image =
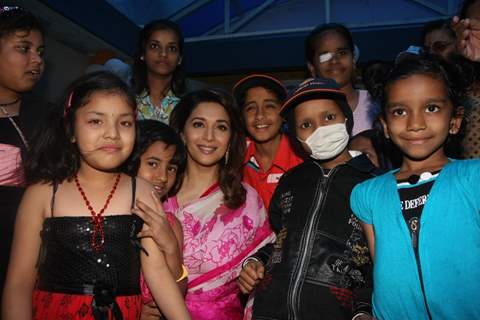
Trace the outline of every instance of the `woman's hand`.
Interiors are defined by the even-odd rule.
[[[256,286],[264,277],[265,269],[262,262],[253,260],[247,263],[242,269],[238,278],[238,284],[240,291],[244,294],[250,294]]]
[[[144,227],[138,235],[139,238],[148,237],[152,238],[158,246],[160,250],[164,251],[164,253],[169,254],[177,253],[179,250],[177,239],[171,226],[164,212],[161,204],[157,196],[152,193],[152,197],[155,204],[155,209],[153,209],[143,202],[139,200],[136,201],[136,207],[132,211],[144,220]]]
[[[452,27],[456,34],[457,40],[456,46],[458,51],[467,58],[473,61],[480,61],[480,20],[476,19],[467,19],[461,20],[456,15],[452,20]]]
[[[137,206],[132,211],[144,220],[144,227],[141,232],[137,233],[139,238],[143,238],[147,237],[152,238],[164,255],[169,269],[174,279],[178,279],[182,273],[182,264],[183,258],[181,249],[183,245],[183,232],[179,221],[175,218],[171,225],[156,194],[152,191],[151,195],[153,199],[155,210],[140,200],[135,201]],[[180,282],[179,286],[183,295],[186,291],[185,282]]]

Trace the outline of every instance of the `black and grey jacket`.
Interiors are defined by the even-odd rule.
[[[360,155],[326,173],[316,161],[308,161],[294,168],[282,176],[276,189],[269,208],[271,225],[277,236],[276,242],[261,249],[254,256],[263,262],[266,267],[265,277],[255,290],[253,313],[253,319],[349,319],[358,312],[363,311],[370,313],[372,266],[367,244],[357,218],[353,214],[349,205],[350,193],[355,185],[379,173],[365,155]]]

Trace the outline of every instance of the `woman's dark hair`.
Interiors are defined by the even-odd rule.
[[[353,54],[354,48],[354,44],[352,35],[348,28],[341,24],[333,23],[327,23],[316,27],[314,30],[312,30],[305,40],[305,57],[307,61],[313,64],[314,63],[315,49],[315,43],[324,33],[329,32],[333,32],[337,33],[343,37],[346,41],[350,50]]]
[[[153,120],[142,120],[137,122],[137,137],[136,146],[130,158],[126,167],[127,173],[132,176],[136,176],[140,167],[141,161],[141,157],[151,145],[157,142],[162,142],[169,146],[175,146],[175,153],[171,161],[171,163],[177,166],[177,175],[181,177],[186,165],[186,153],[184,144],[180,137],[173,128],[159,121]],[[180,186],[179,180],[178,178],[173,187],[169,192],[169,196],[173,196],[177,193]]]
[[[449,20],[439,19],[441,20],[437,20],[429,22],[424,25],[422,29],[422,45],[425,41],[425,39],[428,34],[436,30],[439,30],[446,31],[448,34],[452,39],[456,39],[456,35],[454,31],[451,27],[451,21]]]
[[[42,25],[38,19],[31,13],[25,9],[17,6],[0,6],[0,39],[11,34],[18,31],[22,31],[28,33],[34,30],[39,31],[43,37],[44,33],[44,29]]]
[[[147,67],[145,61],[140,58],[145,55],[145,49],[150,38],[155,31],[164,30],[172,31],[176,35],[178,42],[179,55],[182,57],[184,48],[184,40],[182,32],[179,26],[173,22],[168,20],[155,20],[145,25],[141,31],[139,37],[138,45],[133,68],[133,85],[135,93],[140,94],[144,89],[148,90],[147,71]],[[171,91],[177,96],[181,96],[186,90],[185,71],[181,62],[174,70],[171,83]]]
[[[207,102],[220,104],[225,110],[229,117],[231,129],[231,135],[228,150],[228,160],[224,157],[221,163],[219,171],[219,184],[224,196],[225,205],[229,208],[234,209],[238,208],[245,203],[246,195],[246,191],[241,183],[242,179],[242,169],[245,153],[246,145],[245,136],[243,128],[242,118],[238,112],[238,108],[235,106],[233,98],[228,94],[219,90],[206,89],[192,92],[184,96],[173,110],[170,121],[170,125],[179,133],[183,132],[187,121],[192,113],[199,104]]]
[[[462,4],[459,11],[459,15],[460,19],[464,19],[467,18],[468,10],[469,12],[470,7],[474,5],[478,0],[464,0]]]
[[[74,127],[76,111],[80,108],[89,103],[91,96],[95,93],[102,92],[115,94],[123,96],[127,103],[135,110],[136,106],[135,98],[125,82],[111,72],[100,71],[87,74],[74,81],[67,89],[60,103],[51,110],[45,120],[37,128],[31,144],[31,148],[24,165],[26,179],[28,184],[40,182],[53,183],[60,183],[66,179],[71,179],[79,169],[81,155],[76,144],[72,142],[74,135]]]
[[[457,108],[464,106],[466,91],[469,85],[465,80],[461,73],[461,69],[458,65],[450,63],[438,57],[431,55],[413,55],[407,58],[402,59],[394,66],[386,78],[380,99],[382,112],[383,116],[385,117],[388,94],[389,89],[396,81],[408,78],[414,75],[426,75],[443,82],[447,91],[447,94],[453,106],[453,113],[457,113]],[[460,144],[460,140],[464,132],[465,121],[462,121],[462,125],[458,134],[449,137],[445,146],[445,153],[449,156],[458,157],[461,149]]]

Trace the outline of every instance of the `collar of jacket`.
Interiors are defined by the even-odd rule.
[[[354,157],[345,163],[345,165],[352,167],[357,170],[364,173],[370,173],[375,176],[383,173],[381,169],[375,167],[365,154],[363,154],[363,153],[359,155]],[[320,161],[312,159],[311,160],[318,163]]]

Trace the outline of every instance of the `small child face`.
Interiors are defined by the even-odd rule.
[[[153,186],[159,197],[162,198],[166,196],[175,183],[177,171],[177,166],[171,163],[170,162],[175,155],[176,147],[173,145],[167,145],[161,141],[157,141],[149,146],[145,152],[142,155],[140,159],[140,166],[137,175],[142,178],[150,182]]]
[[[301,141],[305,141],[318,127],[331,125],[341,123],[345,123],[346,119],[340,108],[333,100],[321,99],[317,99],[304,102],[298,105],[294,110],[296,135]],[[303,142],[301,142],[302,146],[307,153],[311,154],[310,148]]]
[[[444,156],[443,146],[449,134],[457,134],[462,120],[461,114],[453,115],[453,106],[443,81],[427,75],[416,74],[404,79],[397,80],[391,84],[387,91],[387,101],[384,118],[382,122],[387,136],[399,147],[407,158],[415,160],[424,160],[438,155]]]
[[[276,137],[280,135],[280,130],[282,123],[282,119],[279,114],[281,103],[274,93],[262,87],[253,87],[246,92],[245,103],[242,110],[248,132],[255,142],[260,143],[271,141]]]
[[[351,140],[349,145],[349,149],[352,150],[358,151],[364,153],[369,159],[377,168],[379,167],[379,163],[377,154],[374,148],[371,140],[367,137],[359,135],[360,136],[357,136]]]
[[[74,135],[71,139],[71,143],[76,143],[81,156],[81,166],[86,165],[100,171],[109,171],[118,167],[127,159],[132,152],[135,140],[135,117],[133,109],[128,103],[126,97],[119,94],[99,91],[92,94],[87,104],[77,109],[75,113],[74,128]]]

